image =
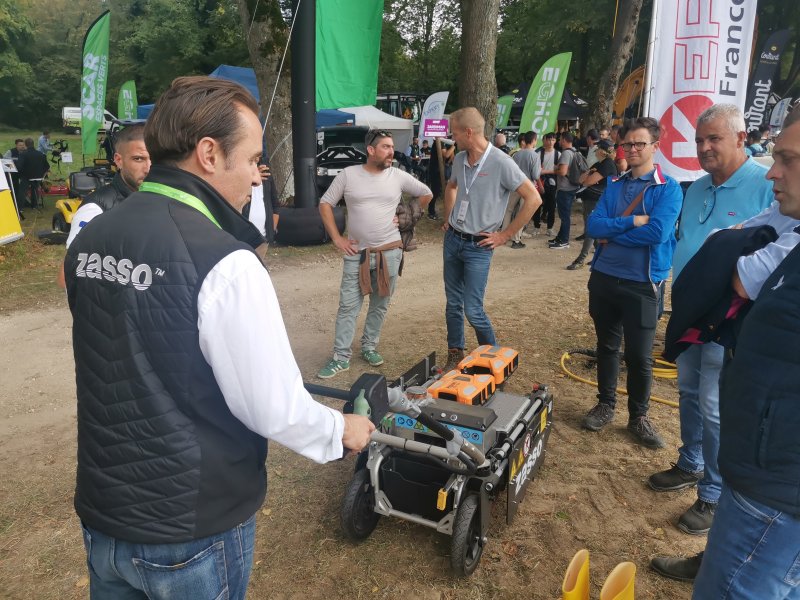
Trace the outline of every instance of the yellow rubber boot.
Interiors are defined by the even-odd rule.
[[[590,576],[589,569],[589,552],[585,549],[581,549],[575,554],[569,565],[565,574],[562,586],[562,600],[589,600],[589,595]]]
[[[600,595],[600,600],[634,600],[634,586],[636,570],[635,564],[631,562],[624,562],[617,565],[608,576],[602,587]]]

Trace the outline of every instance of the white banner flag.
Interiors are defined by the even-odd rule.
[[[660,147],[655,159],[666,173],[680,181],[695,180],[704,174],[696,157],[695,128],[697,117],[712,104],[731,103],[743,109],[746,99],[752,41],[758,0],[654,0],[649,73],[649,95],[646,114],[659,120],[663,128]]]
[[[446,104],[449,94],[447,91],[432,93],[425,101],[419,122],[421,129],[427,119],[439,120],[443,118]],[[433,137],[423,137],[420,141],[427,139],[430,145],[433,141]]]

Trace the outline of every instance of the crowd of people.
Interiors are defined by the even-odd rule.
[[[502,135],[489,142],[480,111],[466,106],[450,114],[451,138],[428,145],[415,138],[407,152],[411,173],[392,167],[397,154],[391,132],[372,129],[366,136],[367,162],[339,172],[319,204],[320,218],[343,261],[332,356],[316,375],[328,379],[350,368],[357,317],[367,296],[368,310],[359,346],[364,368],[381,366],[380,333],[403,262],[402,209],[404,193],[441,224],[448,369],[464,358],[466,320],[480,344],[503,345],[483,304],[494,251],[500,247],[525,248],[521,235],[536,236],[544,224],[553,249],[569,248],[571,207],[577,196],[583,204],[584,231],[580,253],[567,269],[590,265],[588,311],[596,329],[598,401],[580,422],[587,431],[599,431],[614,420],[621,347],[627,367],[627,428],[634,441],[654,450],[666,445],[648,417],[655,331],[670,273],[674,283],[666,350],[677,356],[681,438],[676,464],[649,477],[650,488],[661,493],[697,486],[697,499],[676,522],[688,534],[709,536],[704,554],[690,557],[655,557],[651,566],[662,575],[695,582],[695,598],[797,598],[799,592],[796,539],[800,539],[800,451],[793,440],[798,424],[800,318],[795,301],[800,273],[800,111],[790,114],[772,152],[776,162],[769,172],[746,154],[747,137],[740,109],[722,103],[706,110],[696,122],[697,157],[707,174],[684,190],[654,163],[663,130],[654,118],[638,118],[621,127],[587,131],[584,155],[571,132],[545,133],[539,149],[535,132],[522,133],[513,152]],[[261,259],[268,237],[243,215],[266,177],[257,104],[237,83],[202,77],[178,78],[158,101],[146,125],[126,128],[115,142],[116,179],[87,199],[71,233],[63,270],[72,315],[78,403],[78,474],[75,501],[85,540],[93,597],[131,597],[156,585],[168,595],[192,594],[245,596],[251,565],[256,513],[265,496],[267,439],[272,439],[313,460],[327,462],[364,449],[375,426],[365,417],[341,414],[316,402],[306,391],[291,349],[271,280]],[[347,235],[336,226],[332,208],[342,200],[347,208]]]
[[[15,138],[15,146],[4,153],[4,158],[13,160],[17,172],[11,172],[10,177],[16,199],[18,215],[21,221],[25,218],[23,210],[25,206],[35,209],[39,209],[43,201],[42,181],[50,170],[50,164],[46,155],[51,149],[49,141],[49,132],[45,129],[35,148],[33,138]]]

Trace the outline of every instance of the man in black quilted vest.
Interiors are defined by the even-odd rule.
[[[78,461],[75,506],[82,523],[93,598],[245,598],[253,554],[255,514],[265,498],[267,437],[321,464],[364,447],[374,426],[364,417],[343,415],[314,401],[305,389],[289,343],[270,278],[253,250],[258,244],[258,233],[240,213],[260,179],[261,132],[254,98],[237,83],[203,77],[178,77],[156,103],[145,130],[145,141],[153,163],[149,176],[125,202],[92,220],[70,246],[65,263],[68,300],[72,314],[78,405]]]

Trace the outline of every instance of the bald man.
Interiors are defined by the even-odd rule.
[[[496,345],[495,333],[483,305],[485,290],[494,249],[507,243],[530,219],[542,201],[533,184],[510,157],[490,144],[484,134],[485,121],[477,109],[469,107],[460,109],[451,114],[451,130],[453,138],[461,152],[455,157],[451,177],[446,187],[444,222],[445,238],[443,247],[444,263],[443,271],[446,297],[446,318],[448,345],[448,367],[453,367],[463,358],[465,345],[464,324],[465,316],[475,331],[478,344]],[[516,217],[503,229],[503,220],[510,193],[515,190],[523,200]]]

